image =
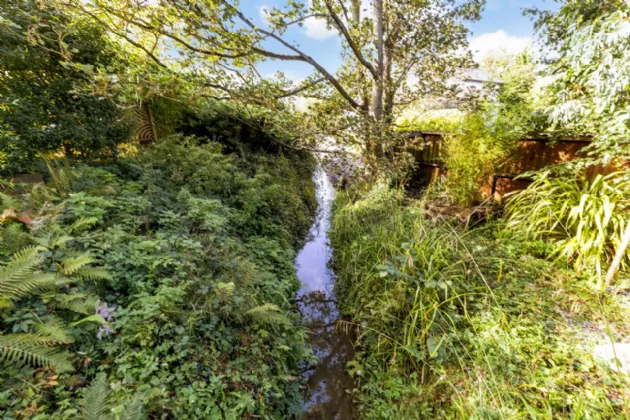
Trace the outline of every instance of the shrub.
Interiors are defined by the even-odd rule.
[[[110,97],[85,93],[83,88],[90,85],[90,77],[77,67],[89,68],[120,69],[124,65],[110,39],[99,26],[82,20],[76,20],[62,8],[56,8],[33,0],[1,1],[0,26],[0,80],[0,170],[6,174],[29,171],[40,162],[36,155],[62,151],[67,155],[85,159],[114,155],[117,144],[128,139],[130,132],[130,126]]]
[[[36,304],[36,315],[46,320],[51,314],[51,303],[74,293],[92,293],[108,303],[99,310],[112,319],[97,339],[98,325],[81,324],[72,330],[75,339],[69,349],[80,356],[68,358],[76,373],[60,373],[51,380],[51,371],[0,363],[0,410],[18,416],[36,407],[39,417],[73,418],[80,407],[83,413],[95,398],[100,402],[97,412],[120,416],[141,399],[150,418],[236,418],[251,417],[282,418],[297,416],[301,411],[300,381],[291,379],[312,356],[304,344],[304,334],[291,300],[299,287],[293,263],[296,247],[303,242],[316,206],[312,177],[313,159],[304,153],[289,156],[253,154],[245,158],[226,154],[221,144],[203,139],[178,135],[166,139],[137,158],[129,158],[98,167],[82,165],[73,169],[51,162],[54,188],[43,202],[34,191],[8,197],[9,201],[23,204],[43,234],[53,228],[72,233],[63,250],[54,249],[48,259],[89,253],[94,262],[106,268],[110,277],[97,283],[85,281],[81,286],[48,296],[46,302]],[[33,300],[18,303],[11,314],[0,319],[2,330],[23,326],[32,334]],[[13,235],[6,246],[23,246]],[[0,224],[0,238],[9,237],[4,226]],[[51,208],[55,210],[55,216],[44,217]],[[34,383],[27,390],[19,384]]]
[[[554,241],[555,250],[551,255],[572,263],[576,271],[587,271],[601,281],[603,272],[612,260],[621,241],[630,216],[630,172],[617,172],[604,176],[599,174],[591,181],[584,176],[576,177],[551,177],[547,171],[536,176],[536,180],[525,190],[515,195],[509,202],[507,208],[509,220],[508,227],[525,232],[530,237]],[[623,259],[623,265],[627,268],[630,258],[630,253]]]

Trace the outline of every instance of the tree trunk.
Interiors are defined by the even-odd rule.
[[[360,22],[360,10],[361,0],[352,0],[352,12],[353,20],[357,26]]]
[[[359,80],[359,86],[361,86],[361,90],[362,104],[366,112],[370,105],[369,90],[364,87],[366,84],[365,68],[364,68],[357,59],[358,76]],[[360,27],[361,19],[361,0],[352,0],[352,18],[355,29],[357,29]]]
[[[391,79],[391,75],[393,62],[393,53],[394,47],[392,44],[392,40],[388,39],[385,45],[384,67],[383,76],[384,93],[382,121],[387,125],[393,124],[393,113],[395,94],[395,88],[393,87],[393,83]]]
[[[373,0],[373,30],[376,41],[377,58],[376,69],[377,77],[373,80],[372,95],[372,99],[370,107],[370,115],[372,118],[372,136],[370,149],[376,164],[378,167],[378,160],[383,158],[382,133],[383,97],[384,50],[383,8],[383,0]]]
[[[605,286],[608,287],[612,284],[612,281],[630,244],[630,220],[629,218],[622,241],[622,242],[617,250],[615,257],[606,275],[605,282]]]
[[[377,62],[376,71],[378,76],[373,83],[372,100],[370,112],[374,119],[378,122],[381,121],[383,108],[383,84],[384,62],[384,42],[383,19],[383,0],[373,0],[373,11],[374,15],[373,20],[373,29],[376,40],[377,58]]]

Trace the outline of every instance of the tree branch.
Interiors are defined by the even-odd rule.
[[[234,54],[228,54],[206,49],[196,47],[179,37],[156,26],[152,26],[147,22],[140,19],[135,20],[127,17],[121,14],[111,7],[103,6],[103,8],[113,15],[124,21],[150,32],[156,32],[172,40],[190,50],[198,53],[210,56],[214,56],[222,58],[231,59],[241,58],[251,54],[247,52]]]
[[[325,3],[328,10],[335,24],[344,37],[348,43],[351,49],[359,62],[369,70],[375,80],[379,80],[380,76],[374,67],[370,62],[366,60],[361,51],[356,44],[352,38],[348,30],[339,16],[334,10],[331,4],[326,0]]]
[[[251,22],[248,18],[244,16],[242,12],[230,4],[225,0],[220,0],[222,4],[229,8],[248,26],[254,30],[271,38],[277,41],[287,48],[293,51],[303,59],[301,60],[310,64],[322,74],[326,80],[330,82],[345,100],[349,103],[351,107],[358,111],[362,111],[361,105],[354,100],[343,87],[338,80],[321,65],[308,55],[304,53],[296,47],[286,41],[281,37],[274,33],[258,27]]]
[[[286,23],[283,23],[284,26],[289,26],[303,21],[309,18],[314,17],[325,18],[329,18],[329,15],[321,13],[313,13],[294,20]]]
[[[149,58],[161,67],[170,71],[169,67],[156,57],[153,52],[149,50],[139,43],[128,37],[126,34],[118,32],[111,27],[105,22],[92,13],[88,11],[82,7],[75,6],[72,4],[68,3],[65,5],[79,10],[89,16],[100,24],[103,28],[124,39],[130,44],[135,47],[145,52]]]
[[[323,77],[314,81],[301,86],[289,91],[287,91],[276,97],[279,99],[295,95],[301,92],[319,84],[325,80]]]

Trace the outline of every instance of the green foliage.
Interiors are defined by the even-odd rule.
[[[37,314],[49,325],[59,325],[71,341],[64,345],[80,368],[74,373],[62,373],[55,388],[41,388],[40,395],[23,396],[16,378],[31,379],[38,372],[31,369],[9,370],[0,379],[7,401],[0,400],[0,409],[23,410],[35,403],[42,408],[41,416],[92,418],[97,411],[113,418],[131,418],[134,407],[152,417],[197,418],[240,418],[251,415],[272,418],[291,417],[300,411],[300,383],[285,378],[296,375],[303,361],[312,358],[304,345],[304,333],[291,300],[300,285],[293,264],[295,250],[304,240],[316,206],[312,174],[314,160],[304,153],[270,154],[252,151],[246,157],[226,153],[222,145],[203,138],[174,135],[163,140],[138,157],[99,167],[83,165],[65,170],[71,182],[51,181],[53,201],[42,205],[28,193],[18,196],[17,202],[32,209],[33,237],[30,241],[51,250],[42,265],[72,280],[58,293],[54,290],[42,295]],[[2,325],[35,334],[53,327],[36,328],[30,321],[28,306],[18,303]],[[83,383],[100,377],[87,391],[69,382],[77,375]],[[50,162],[52,169],[64,167],[57,162]],[[83,410],[79,401],[83,397],[86,402]],[[87,413],[87,402],[95,409]],[[97,399],[105,389],[107,396]]]
[[[99,375],[85,391],[83,399],[81,402],[81,415],[79,418],[87,420],[88,419],[104,419],[108,413],[108,406],[107,401],[108,393],[108,383],[105,375]]]
[[[527,134],[541,129],[545,124],[544,118],[535,115],[534,98],[532,92],[535,80],[532,60],[528,52],[512,58],[506,56],[501,64],[495,62],[490,65],[503,82],[493,99],[481,99],[479,106],[469,112],[456,112],[436,111],[402,119],[399,123],[408,129],[443,132],[440,158],[447,172],[443,185],[447,194],[457,205],[469,205],[481,198],[480,189],[483,185],[489,183],[492,176],[499,166],[506,161],[520,139]]]
[[[293,147],[314,147],[323,137],[334,136],[339,142],[360,147],[370,167],[375,168],[380,160],[396,156],[387,154],[398,145],[392,136],[394,116],[401,104],[414,102],[424,94],[442,92],[446,81],[458,70],[471,66],[471,56],[459,52],[466,48],[468,31],[465,22],[479,19],[484,0],[467,0],[457,4],[433,0],[405,4],[392,0],[386,0],[372,5],[379,10],[367,17],[364,12],[365,5],[349,0],[336,2],[318,0],[309,4],[292,1],[265,10],[266,27],[258,26],[243,10],[239,1],[229,0],[199,4],[191,10],[179,3],[158,3],[133,8],[125,1],[96,1],[89,3],[74,0],[66,2],[93,19],[95,24],[133,45],[134,49],[144,53],[146,59],[158,63],[170,80],[175,77],[190,87],[191,95],[197,98],[211,98],[221,105],[228,99],[233,103],[227,106],[257,117],[248,120],[260,124],[270,138],[251,142],[266,149],[278,147],[269,143],[286,143]],[[341,68],[335,71],[314,60],[311,52],[285,38],[292,25],[300,24],[314,13],[329,26],[339,28],[343,50]],[[280,72],[274,77],[263,78],[255,67],[265,59],[303,62],[314,71],[303,83],[296,85]],[[297,113],[294,97],[313,99],[308,113]],[[286,52],[260,41],[271,37],[292,51]],[[193,129],[210,132],[222,131],[226,127],[202,126]],[[412,76],[417,76],[423,83],[403,83]],[[232,129],[237,130],[245,127],[237,122]],[[380,31],[373,29],[378,16]],[[244,129],[244,137],[248,137],[249,129]],[[375,46],[382,54],[374,54]],[[185,134],[207,135],[200,132]]]
[[[19,300],[31,294],[54,287],[58,277],[51,273],[44,273],[37,271],[44,260],[40,253],[44,249],[31,246],[23,249],[13,255],[9,263],[0,269],[0,289],[3,305]]]
[[[547,111],[556,130],[572,132],[580,135],[591,134],[595,137],[584,160],[587,165],[607,164],[627,161],[630,157],[630,117],[628,110],[627,86],[630,82],[630,48],[627,41],[627,21],[630,15],[630,8],[627,2],[618,0],[602,1],[567,0],[555,11],[528,10],[537,19],[536,27],[546,45],[548,51],[554,51],[554,55],[550,56],[545,71],[552,81],[543,94],[550,99]]]
[[[540,173],[531,185],[511,199],[508,204],[509,227],[515,230],[519,230],[536,239],[552,240],[556,248],[551,255],[572,263],[577,272],[585,271],[593,276],[601,283],[603,274],[612,260],[621,242],[630,212],[630,201],[629,197],[630,179],[627,172],[618,172],[604,176],[598,175],[591,181],[584,177],[578,178],[550,177],[548,173]],[[630,259],[630,253],[622,260],[622,267],[626,267]]]
[[[5,320],[19,321],[22,308],[20,302],[30,300],[28,304],[48,302],[51,311],[35,322],[28,322],[22,325],[14,324],[12,329],[14,334],[0,334],[0,357],[4,363],[49,368],[61,372],[73,370],[69,353],[61,351],[60,347],[72,344],[74,340],[65,330],[64,322],[56,316],[68,311],[87,316],[83,318],[66,318],[74,321],[70,327],[84,323],[105,322],[100,316],[94,315],[94,302],[96,298],[75,293],[65,294],[60,290],[58,295],[54,290],[75,286],[85,278],[109,278],[106,272],[101,269],[86,267],[95,260],[85,253],[64,257],[61,251],[72,237],[57,234],[54,241],[42,237],[31,238],[31,242],[40,242],[39,246],[31,245],[25,246],[15,253],[5,252],[8,258],[0,269],[0,313]],[[95,277],[94,270],[102,275]],[[84,298],[93,303],[90,305]],[[53,302],[60,300],[59,305]]]
[[[66,155],[85,158],[113,154],[116,144],[127,139],[129,132],[128,123],[122,119],[119,110],[106,93],[95,95],[87,93],[82,88],[92,85],[90,76],[76,67],[120,69],[123,65],[114,45],[100,28],[84,20],[74,18],[63,8],[32,0],[2,1],[0,5],[0,55],[3,59],[0,63],[0,170],[5,173],[25,172],[33,169],[37,162],[36,155],[63,150]]]
[[[60,353],[54,344],[57,344],[55,340],[48,337],[32,334],[11,334],[0,336],[0,357],[3,362],[16,363],[22,363],[34,366],[42,366],[52,368],[58,371],[64,371],[73,370],[68,354]]]
[[[611,372],[593,357],[590,348],[594,340],[585,333],[586,324],[622,333],[628,324],[627,307],[619,297],[597,295],[572,273],[542,259],[554,247],[542,242],[530,242],[495,221],[471,230],[446,222],[431,222],[424,214],[424,202],[408,202],[402,193],[380,183],[361,193],[350,191],[336,198],[331,236],[337,280],[336,291],[344,312],[352,318],[344,326],[357,333],[359,347],[356,357],[348,366],[358,385],[357,398],[364,418],[543,418],[616,418],[622,416],[628,401],[623,392],[628,380]]]

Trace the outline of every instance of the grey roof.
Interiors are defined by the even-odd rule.
[[[484,70],[480,69],[467,69],[462,72],[461,77],[460,77],[462,81],[475,82],[502,84],[502,82],[492,77],[489,73]]]

